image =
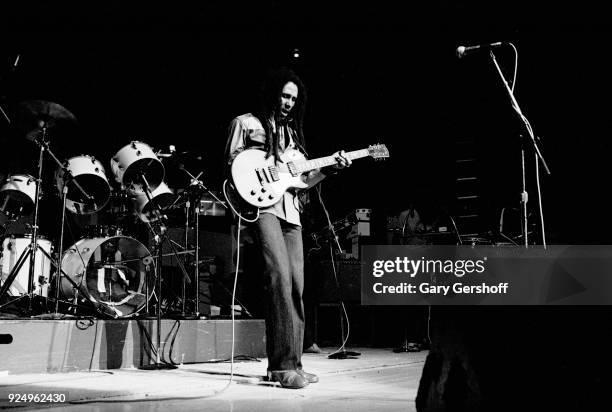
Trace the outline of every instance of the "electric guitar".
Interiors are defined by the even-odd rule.
[[[285,151],[281,156],[282,163],[275,163],[273,156],[266,158],[266,152],[256,149],[248,149],[238,154],[232,163],[231,172],[234,186],[242,199],[251,205],[259,208],[268,207],[278,202],[289,188],[304,189],[309,186],[302,179],[303,174],[313,170],[336,164],[337,162],[334,156],[330,156],[309,160],[298,150],[290,149]],[[346,152],[346,157],[353,160],[370,156],[376,159],[389,158],[389,152],[384,144],[370,145],[367,149]]]

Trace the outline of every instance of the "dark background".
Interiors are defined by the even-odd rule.
[[[515,96],[539,137],[552,174],[541,179],[548,240],[552,243],[609,243],[610,228],[608,189],[612,119],[609,114],[612,69],[609,14],[605,7],[587,2],[434,1],[422,3],[352,2],[303,3],[271,1],[249,3],[205,1],[195,6],[176,2],[155,5],[110,1],[88,4],[23,2],[3,6],[0,15],[3,30],[0,45],[0,103],[10,111],[19,100],[44,99],[62,104],[79,119],[78,130],[58,132],[51,144],[61,158],[83,153],[96,156],[106,165],[117,151],[132,140],[140,140],[165,151],[169,145],[203,154],[204,183],[220,190],[227,126],[234,116],[253,110],[257,83],[269,67],[292,65],[309,86],[309,101],[306,130],[310,156],[323,156],[339,149],[354,150],[379,141],[388,145],[392,157],[382,164],[364,160],[324,183],[323,194],[333,219],[339,219],[355,208],[372,208],[375,216],[398,212],[412,199],[427,220],[444,203],[455,208],[456,141],[474,140],[481,179],[483,231],[496,227],[500,207],[520,207],[520,124],[514,116],[497,74],[485,53],[457,60],[456,46],[511,40],[520,52]],[[612,337],[609,308],[470,308],[440,312],[434,307],[432,353],[443,357],[445,349],[458,347],[471,358],[489,400],[500,400],[492,410],[532,398],[561,410],[580,410],[583,405],[599,405],[609,388],[610,344]],[[36,149],[0,120],[0,170],[5,173],[34,173]],[[531,214],[537,216],[533,153],[527,152],[527,175]],[[495,52],[507,79],[511,78],[514,56],[507,46]],[[380,328],[392,329],[397,316],[391,308]],[[301,59],[291,60],[292,49],[299,48]],[[21,55],[19,67],[11,71],[16,54]],[[57,215],[43,219],[56,228]],[[354,316],[355,331],[364,330]]]
[[[520,207],[520,124],[514,116],[497,73],[485,52],[460,59],[455,56],[456,46],[512,40],[519,52],[516,98],[540,138],[552,175],[541,178],[547,232],[551,243],[606,243],[610,227],[606,198],[611,121],[608,115],[611,65],[609,55],[610,26],[604,22],[605,11],[583,2],[544,4],[435,1],[417,5],[314,3],[303,4],[269,1],[249,5],[233,2],[204,2],[200,5],[173,4],[160,6],[106,2],[96,5],[20,3],[4,10],[0,60],[2,106],[10,111],[18,101],[41,98],[62,104],[78,118],[78,128],[55,135],[51,141],[60,159],[79,154],[92,154],[108,168],[110,157],[131,140],[141,140],[162,151],[170,145],[203,154],[204,182],[216,190],[221,188],[222,155],[229,123],[234,116],[253,110],[258,82],[268,68],[287,64],[297,70],[308,86],[309,100],[306,129],[310,156],[323,156],[341,148],[351,151],[380,141],[388,146],[392,157],[386,162],[358,161],[350,170],[324,184],[323,193],[334,220],[357,208],[371,208],[380,216],[402,210],[411,198],[428,220],[443,203],[454,208],[456,141],[474,139],[480,166],[483,230],[496,227],[500,207]],[[34,173],[35,148],[0,122],[3,144],[1,153],[3,173]],[[537,201],[532,152],[527,153],[527,177],[533,223],[537,223]],[[506,77],[511,79],[514,56],[509,46],[495,52]],[[290,57],[295,47],[302,53],[298,60]],[[19,65],[11,71],[16,54],[20,55]]]

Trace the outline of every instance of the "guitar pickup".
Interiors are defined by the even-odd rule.
[[[263,179],[262,177],[259,169],[255,169],[255,172],[261,186],[262,185],[263,187]]]
[[[266,182],[269,183],[271,182],[269,177],[267,173],[266,174],[265,169],[255,169],[255,171],[261,185],[263,186],[264,184]],[[264,183],[264,178],[265,180],[265,182]]]

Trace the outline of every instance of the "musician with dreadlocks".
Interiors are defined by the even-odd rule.
[[[254,224],[253,231],[263,254],[266,319],[266,347],[268,359],[268,380],[280,383],[283,388],[299,389],[318,381],[318,376],[303,371],[301,360],[304,330],[304,310],[302,298],[304,282],[304,261],[299,207],[296,192],[289,190],[278,203],[260,210],[259,218]],[[259,110],[253,114],[249,113],[237,117],[231,122],[228,141],[226,147],[226,157],[228,167],[241,150],[258,147],[281,163],[280,157],[285,150],[296,149],[306,154],[303,127],[306,99],[306,89],[299,77],[291,70],[284,68],[270,73],[263,85]],[[320,182],[329,172],[314,170],[302,177],[310,188]],[[335,153],[337,164],[331,167],[338,169],[349,166],[351,162],[343,151]]]

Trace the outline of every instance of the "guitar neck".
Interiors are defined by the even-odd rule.
[[[298,173],[303,173],[329,166],[336,164],[337,162],[334,156],[332,155],[298,163],[294,164]],[[368,149],[359,150],[348,152],[346,152],[346,157],[351,160],[353,160],[369,156],[369,152]]]

